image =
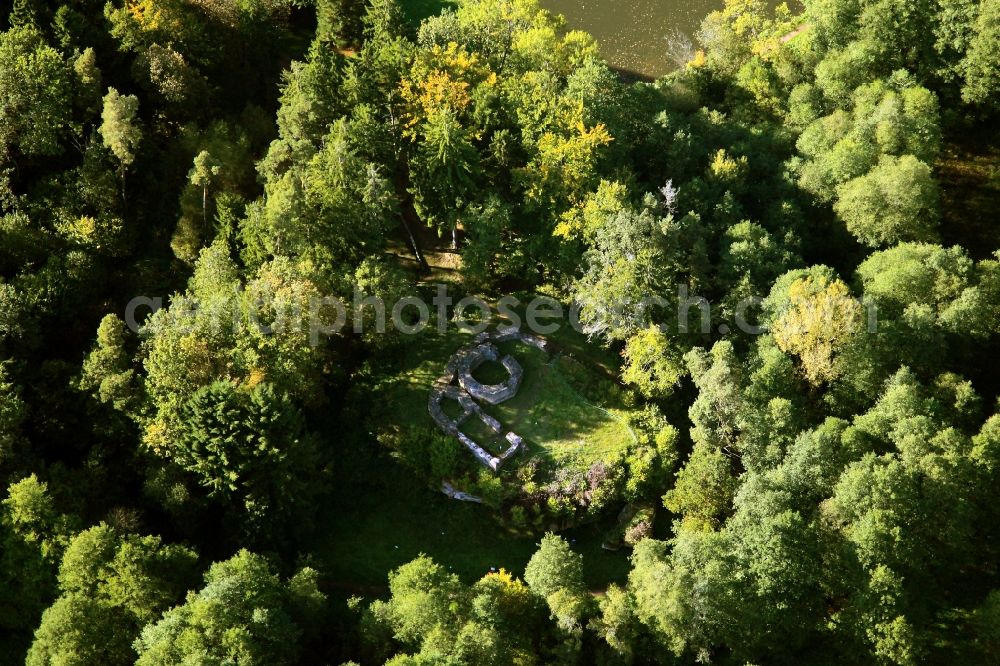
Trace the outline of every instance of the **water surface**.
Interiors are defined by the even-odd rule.
[[[568,28],[584,30],[597,38],[603,56],[613,67],[647,76],[660,76],[677,67],[667,55],[666,35],[678,29],[692,38],[707,13],[722,7],[724,0],[541,0],[541,6],[554,13],[562,14],[567,18]]]

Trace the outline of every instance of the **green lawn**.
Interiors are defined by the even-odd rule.
[[[501,363],[494,361],[488,361],[471,372],[475,379],[485,384],[497,384],[505,381],[510,377],[508,373]]]
[[[539,539],[510,532],[500,524],[492,507],[451,500],[406,468],[376,441],[375,431],[414,426],[434,427],[426,408],[430,388],[455,350],[472,340],[471,334],[451,329],[442,336],[430,327],[422,335],[406,338],[403,349],[374,359],[366,377],[358,379],[358,396],[378,396],[374,401],[358,397],[358,422],[367,422],[374,431],[353,435],[350,445],[338,445],[340,424],[330,424],[327,441],[336,449],[336,489],[324,503],[330,510],[320,512],[317,541],[310,551],[316,553],[334,588],[344,593],[383,594],[388,572],[424,552],[471,583],[494,568],[506,568],[520,576]],[[517,343],[504,344],[504,351],[513,352],[526,371],[518,396],[505,404],[486,408],[506,426],[526,438],[528,453],[561,465],[586,466],[615,448],[632,443],[632,433],[619,417],[593,405],[576,390],[580,377],[607,385],[617,359],[568,328],[548,337],[558,350],[554,361],[539,351]],[[606,552],[600,545],[615,521],[610,517],[606,524],[590,524],[560,533],[584,555],[586,581],[594,589],[603,589],[609,582],[624,582],[628,569],[627,552]],[[491,450],[500,452],[507,442],[490,439],[490,432],[477,418],[467,421],[463,430]],[[506,378],[505,370],[486,365],[478,375],[482,380]],[[579,359],[574,373],[566,372],[571,357]],[[511,460],[512,470],[523,457]]]
[[[554,466],[566,466],[583,469],[634,443],[635,437],[625,420],[620,399],[598,404],[573,387],[581,383],[615,387],[607,375],[612,375],[615,359],[567,326],[549,338],[555,351],[552,359],[533,347],[517,342],[501,344],[501,353],[511,353],[525,369],[523,383],[514,399],[495,406],[484,406],[484,410],[498,419],[506,431],[513,431],[524,438],[528,453]],[[386,374],[373,389],[386,409],[383,425],[434,425],[427,412],[427,400],[432,384],[441,374],[454,351],[472,342],[472,335],[452,328],[443,335],[429,327],[423,334],[408,338],[402,362],[397,367],[379,369]],[[473,416],[462,425],[463,431],[490,452],[499,453],[508,445],[502,436],[497,436]],[[508,375],[499,364],[488,363],[475,372],[480,381],[503,381]],[[453,416],[458,413],[451,401],[443,402],[446,413]]]
[[[505,343],[501,352],[513,354],[525,369],[524,380],[516,396],[507,402],[494,406],[484,406],[484,410],[499,420],[504,427],[504,433],[496,434],[478,419],[472,417],[463,424],[462,431],[492,453],[500,453],[510,445],[502,435],[510,430],[524,438],[528,455],[537,457],[554,466],[565,466],[585,470],[598,460],[607,459],[620,449],[635,442],[635,435],[617,410],[608,410],[590,403],[573,388],[561,371],[566,359],[559,357],[549,360],[543,352],[523,344]],[[497,383],[506,380],[509,374],[499,364],[489,363],[473,374],[477,379],[487,383]],[[444,401],[445,412],[454,416],[453,401]]]
[[[635,442],[635,436],[620,415],[592,404],[571,387],[560,371],[559,359],[547,359],[542,351],[523,345],[516,345],[503,350],[513,354],[525,369],[523,384],[515,397],[509,401],[488,409],[509,430],[521,435],[525,440],[529,455],[538,456],[557,465],[586,469],[599,460],[609,458],[614,452]]]
[[[343,471],[354,480],[327,499],[327,505],[337,510],[321,511],[317,542],[309,549],[320,557],[323,570],[334,588],[346,593],[380,594],[386,584],[388,572],[424,553],[456,573],[466,582],[473,582],[495,568],[502,567],[519,575],[536,548],[537,539],[513,535],[504,530],[494,518],[489,507],[455,501],[419,485],[408,472],[393,461],[373,451],[366,466]],[[611,525],[590,525],[561,533],[584,557],[585,578],[592,589],[603,589],[610,582],[624,583],[629,569],[626,552],[609,552],[600,548],[604,532]]]

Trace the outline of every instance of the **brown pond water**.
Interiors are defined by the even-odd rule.
[[[656,77],[667,73],[676,67],[667,54],[667,35],[677,29],[692,38],[707,13],[722,7],[724,0],[541,0],[541,5],[551,12],[564,15],[567,19],[568,28],[587,31],[597,39],[602,54],[613,67],[642,75]]]
[[[667,54],[667,35],[679,30],[692,39],[706,14],[723,7],[723,0],[539,0],[543,8],[567,18],[567,28],[587,31],[597,39],[603,56],[615,68],[648,77],[661,76],[678,67]]]

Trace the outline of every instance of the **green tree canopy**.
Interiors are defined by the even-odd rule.
[[[850,232],[863,243],[872,247],[881,247],[902,241],[931,240],[935,237],[939,208],[939,192],[929,166],[911,155],[906,155],[900,158],[886,157],[869,173],[849,181],[838,188],[838,199],[835,210]]]
[[[54,155],[62,151],[61,141],[71,130],[72,97],[72,69],[57,51],[45,43],[41,35],[33,27],[16,27],[0,34],[0,146],[6,158],[14,148],[26,155]]]
[[[136,663],[142,666],[175,664],[196,659],[208,660],[217,663],[233,662],[262,663],[279,665],[297,663],[301,648],[302,627],[293,620],[303,611],[309,611],[301,605],[320,594],[314,589],[303,598],[300,585],[280,579],[271,564],[262,556],[243,550],[230,559],[213,564],[205,574],[203,587],[196,592],[189,592],[185,603],[166,611],[161,619],[146,626],[133,646],[139,655]]]

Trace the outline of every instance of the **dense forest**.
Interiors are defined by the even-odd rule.
[[[0,664],[71,666],[199,664],[994,664],[1000,662],[1000,416],[1000,171],[1000,0],[808,0],[791,8],[759,0],[726,0],[693,37],[664,40],[678,68],[652,81],[608,67],[594,39],[528,0],[13,0],[0,10]],[[523,451],[496,470],[483,466],[430,418],[426,397],[453,354],[478,331],[509,324],[540,300],[576,321],[542,333],[549,351],[517,351],[526,376],[517,398],[489,412],[524,436]],[[411,315],[446,289],[450,298],[419,327]],[[380,302],[403,324],[386,331]],[[476,317],[462,312],[465,301],[486,303]]]

